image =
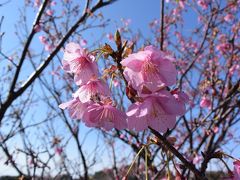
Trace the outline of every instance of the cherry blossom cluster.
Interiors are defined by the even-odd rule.
[[[75,43],[70,43],[66,46],[62,63],[65,71],[74,75],[74,81],[80,88],[72,95],[73,99],[71,101],[61,104],[59,107],[63,109],[67,108],[70,114],[70,117],[74,119],[80,119],[89,127],[96,127],[108,130],[115,128],[119,130],[127,128],[132,130],[141,131],[146,129],[149,127],[161,132],[165,132],[174,127],[177,116],[182,116],[185,112],[185,104],[188,100],[188,96],[177,89],[170,90],[169,86],[173,86],[176,82],[177,72],[175,67],[172,62],[174,59],[163,52],[152,46],[147,46],[144,50],[131,54],[120,62],[123,70],[123,75],[127,83],[127,89],[136,93],[132,94],[132,98],[128,97],[133,101],[126,113],[118,109],[111,98],[111,92],[106,82],[101,78],[95,58],[95,56],[79,45]]]
[[[185,105],[188,101],[188,96],[184,93],[176,89],[169,91],[169,86],[173,86],[176,82],[177,72],[175,67],[172,62],[174,59],[165,53],[152,46],[146,46],[144,50],[137,53],[131,54],[120,63],[124,66],[124,76],[128,82],[129,86],[137,91],[136,102],[132,104],[129,108],[127,113],[128,119],[128,129],[134,129],[138,131],[147,129],[149,126],[154,129],[161,132],[165,132],[169,129],[173,128],[176,120],[176,116],[182,116],[185,112]]]
[[[80,88],[73,94],[73,98],[71,101],[61,104],[59,107],[63,109],[68,108],[71,118],[76,119],[80,119],[89,127],[101,127],[106,130],[110,130],[114,128],[121,130],[127,127],[126,118],[125,113],[117,109],[110,97],[111,93],[107,83],[100,78],[97,64],[93,55],[79,45],[75,43],[69,43],[65,49],[64,56],[62,61],[64,70],[69,73],[73,73],[75,82]]]
[[[233,174],[232,175],[231,180],[239,180],[240,178],[240,161],[238,160],[237,160],[233,162],[234,168]]]

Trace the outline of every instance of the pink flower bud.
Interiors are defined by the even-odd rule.
[[[61,155],[63,151],[64,150],[60,147],[58,147],[55,149],[55,153],[58,155]]]
[[[34,26],[34,32],[40,32],[41,30],[41,26],[38,24]]]
[[[54,12],[53,10],[48,9],[46,12],[47,15],[49,16],[53,16]]]
[[[208,98],[204,96],[201,100],[200,105],[200,107],[205,108],[211,108],[211,100]]]

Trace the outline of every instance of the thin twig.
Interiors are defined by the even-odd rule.
[[[161,31],[160,29],[161,34],[160,45],[160,50],[163,50],[164,38],[164,4],[165,0],[160,1],[162,2],[161,5]]]
[[[183,157],[183,155],[176,150],[168,141],[167,139],[158,132],[150,127],[149,128],[154,135],[158,138],[160,142],[159,145],[163,145],[167,147],[166,148],[180,160],[181,160],[182,163],[189,169],[194,173],[197,178],[197,179],[206,180],[207,180],[207,179],[204,174],[200,172],[200,171],[196,169],[195,165],[191,163]]]

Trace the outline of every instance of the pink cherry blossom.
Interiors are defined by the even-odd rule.
[[[41,30],[41,25],[40,24],[36,24],[34,27],[34,32],[40,32]]]
[[[163,52],[152,46],[147,46],[144,50],[130,55],[121,62],[122,65],[125,66],[124,73],[125,78],[127,79],[134,89],[141,91],[143,87],[144,86],[153,92],[158,90],[158,89],[164,85],[170,86],[176,83],[176,79],[177,73],[175,66],[172,64],[173,58],[172,58],[168,56]]]
[[[124,25],[125,26],[129,26],[130,22],[131,24],[131,19],[127,19],[121,18],[121,20]]]
[[[87,83],[92,77],[97,75],[98,73],[98,69],[97,64],[94,60],[94,57],[88,53],[85,49],[81,48],[78,44],[74,43],[68,43],[65,49],[64,56],[62,63],[63,65],[63,69],[67,72],[74,73],[74,79],[77,85],[81,85]]]
[[[233,72],[238,72],[239,74],[240,70],[239,72],[240,68],[240,65],[238,64],[236,64],[232,66],[229,70],[229,76],[231,76],[235,73]]]
[[[233,162],[234,166],[233,179],[234,180],[240,180],[240,161],[238,160],[237,160]]]
[[[82,39],[80,41],[80,45],[82,46],[86,46],[88,42],[86,41],[88,40]]]
[[[56,6],[57,4],[57,2],[56,1],[52,1],[51,4],[51,6]]]
[[[149,23],[149,25],[151,28],[155,27],[159,25],[159,20],[157,19],[155,19]]]
[[[41,4],[41,0],[35,0],[34,2],[34,6],[37,7],[39,7]]]
[[[180,8],[184,9],[185,8],[185,4],[184,0],[179,0],[179,4]]]
[[[217,44],[216,49],[222,53],[224,53],[229,52],[232,48],[231,44],[229,43],[222,43],[218,45]]]
[[[170,178],[166,177],[163,177],[159,180],[168,180]]]
[[[176,103],[180,106],[177,107],[182,108],[184,108],[180,111],[184,112],[186,111],[185,106],[186,103],[189,103],[190,99],[189,99],[188,95],[183,92],[182,92],[177,89],[173,91],[171,91],[171,93],[174,97],[176,99]]]
[[[216,125],[213,129],[214,134],[215,133],[218,133],[219,131],[219,129]]]
[[[62,147],[56,147],[55,151],[57,155],[61,155],[63,151]]]
[[[198,15],[198,22],[201,23],[204,19],[204,17],[200,15],[199,17]]]
[[[74,97],[79,97],[80,101],[84,103],[89,101],[95,96],[101,97],[102,96],[110,96],[110,91],[106,83],[101,80],[96,78],[92,78],[84,85],[82,85],[74,95]]]
[[[48,42],[47,43],[47,38],[44,36],[39,36],[39,39],[42,44],[46,45]]]
[[[203,96],[200,103],[200,107],[205,108],[211,108],[211,100],[205,96]]]
[[[86,109],[88,104],[87,103],[83,103],[77,98],[74,99],[69,101],[61,104],[58,106],[62,109],[68,109],[70,116],[73,119],[82,119],[83,113],[84,113]]]
[[[53,45],[49,44],[45,44],[45,50],[48,51],[52,51],[54,47]]]
[[[34,164],[34,158],[31,158],[28,163],[29,163],[30,166],[33,166]]]
[[[48,9],[46,12],[47,15],[49,16],[53,16],[54,12],[53,10]]]
[[[109,33],[105,36],[111,41],[115,40],[114,39],[114,36],[110,33]]]
[[[234,19],[234,15],[232,14],[227,14],[224,18],[224,19],[226,22],[230,22]]]
[[[124,139],[125,137],[124,133],[123,135],[122,133],[120,136],[121,139]]]
[[[195,165],[200,163],[203,159],[202,156],[198,155],[194,155],[196,156],[193,158],[193,164],[195,164]]]
[[[128,110],[127,114],[128,118],[128,125],[129,129],[134,129],[137,131],[141,131],[148,128],[148,126],[149,126],[156,130],[162,132],[166,132],[168,128],[169,129],[173,128],[175,124],[176,118],[176,116],[185,114],[185,107],[180,107],[185,105],[183,105],[177,102],[175,98],[167,91],[165,90],[160,91],[160,92],[146,96],[143,100],[142,102],[137,102],[131,105]]]
[[[116,87],[120,85],[118,80],[116,79],[113,80],[113,85]]]
[[[208,8],[208,1],[206,0],[198,0],[198,2],[197,2],[199,6],[203,7],[201,8],[205,10]]]
[[[180,8],[176,8],[172,10],[172,14],[175,16],[178,16],[180,13],[179,14]]]
[[[96,127],[100,128],[101,127],[105,129],[106,130],[110,130],[114,128],[118,129],[119,130],[123,129],[127,127],[126,118],[126,114],[116,108],[117,107],[112,106],[111,102],[104,102],[100,103],[94,103],[88,106],[88,107],[83,116],[83,122],[89,127]]]

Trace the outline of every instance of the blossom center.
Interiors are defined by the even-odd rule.
[[[88,67],[89,61],[86,57],[81,57],[77,59],[79,60],[78,61],[80,68],[81,69],[85,68],[87,65]]]
[[[143,65],[143,72],[148,73],[154,74],[159,72],[158,71],[158,70],[156,65],[154,64],[153,64],[149,59],[145,61]]]
[[[162,108],[159,104],[156,103],[158,102],[154,102],[153,104],[152,102],[152,106],[151,113],[150,113],[153,118],[156,118],[162,114],[164,114],[164,110]]]

